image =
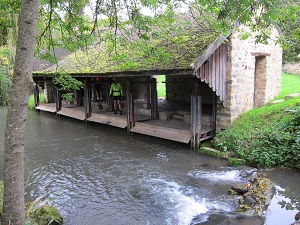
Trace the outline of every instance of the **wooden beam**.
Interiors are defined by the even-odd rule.
[[[135,77],[142,76],[163,75],[194,75],[194,71],[193,68],[181,68],[179,69],[170,69],[150,70],[130,71],[113,72],[99,73],[68,73],[70,76],[79,78],[80,77],[84,78],[91,77],[96,77],[100,76],[105,77]],[[33,73],[33,76],[34,80],[39,79],[45,79],[54,77],[60,75],[57,73],[47,73],[49,74],[41,73]]]

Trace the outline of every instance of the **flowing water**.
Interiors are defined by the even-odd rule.
[[[241,219],[232,213],[237,206],[234,197],[227,195],[227,191],[232,183],[238,183],[246,180],[251,170],[227,167],[226,161],[212,157],[201,155],[189,150],[189,146],[136,134],[131,137],[127,135],[126,130],[98,124],[86,124],[81,121],[64,117],[58,117],[50,113],[29,111],[26,128],[25,159],[25,197],[26,201],[41,199],[58,208],[63,216],[65,225],[94,225],[103,224],[132,225],[147,224],[151,225],[226,224],[243,224]],[[270,171],[266,173],[276,182],[276,193],[266,214],[265,225],[288,225],[294,221],[294,216],[299,208],[300,197],[299,192],[299,173],[284,171]],[[0,107],[0,142],[1,158],[0,167],[3,172],[3,156],[6,107]],[[230,217],[232,223],[225,223]],[[246,224],[258,224],[254,221]],[[214,215],[215,221],[209,220]]]

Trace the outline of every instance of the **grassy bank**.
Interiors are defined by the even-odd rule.
[[[291,74],[283,73],[282,77],[281,90],[280,94],[279,96],[275,98],[275,100],[282,99],[284,99],[285,96],[292,93],[299,93],[300,91],[300,75]]]
[[[259,165],[265,167],[283,167],[300,168],[300,97],[298,97],[273,105],[266,105],[243,114],[237,119],[235,121],[231,127],[220,133],[215,137],[212,143],[216,149],[220,150],[229,157],[235,157],[243,159],[251,166],[255,166]],[[300,76],[287,74],[283,74],[281,95],[277,99],[282,99],[285,95],[293,93],[300,92]]]

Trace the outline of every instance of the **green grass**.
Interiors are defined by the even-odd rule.
[[[30,95],[28,103],[28,109],[32,110],[35,109],[34,95],[32,95],[34,94]],[[44,95],[42,92],[39,96],[40,98],[40,103],[44,103],[45,102]]]
[[[279,96],[274,99],[274,100],[283,99],[286,95],[294,93],[300,93],[300,76],[298,75],[283,73],[282,76],[281,91]]]
[[[165,82],[165,75],[160,75],[158,76],[157,77],[157,89],[158,97],[166,97],[166,86],[164,82]]]
[[[274,105],[266,105],[262,107],[254,109],[246,113],[242,114],[239,118],[235,120],[231,127],[222,132],[218,133],[212,142],[213,146],[222,151],[226,156],[245,159],[249,165],[253,166],[260,165],[266,167],[293,167],[300,168],[300,96]],[[300,92],[300,77],[296,75],[284,74],[282,80],[283,80],[281,93],[278,99],[282,99],[285,95],[293,93]]]

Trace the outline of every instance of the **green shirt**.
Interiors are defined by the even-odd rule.
[[[110,89],[110,95],[117,96],[123,96],[123,92],[122,87],[120,83],[112,83]]]

